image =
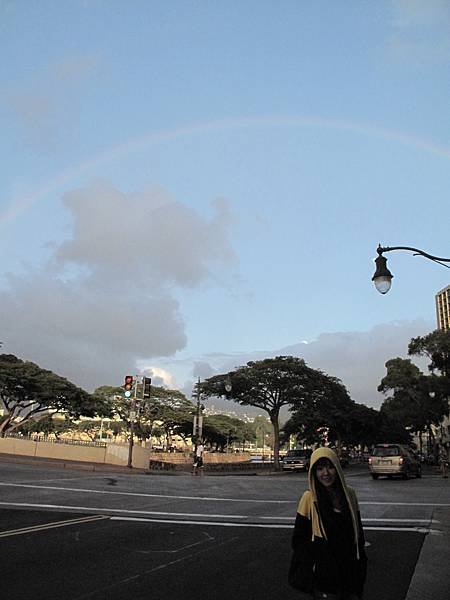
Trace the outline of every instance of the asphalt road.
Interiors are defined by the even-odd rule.
[[[271,476],[237,477],[101,474],[0,463],[0,536],[2,563],[0,597],[9,600],[28,598],[47,600],[64,598],[68,600],[185,599],[296,599],[296,593],[287,586],[286,576],[290,553],[290,537],[298,497],[306,487],[306,475],[291,474]],[[450,503],[448,488],[432,473],[421,480],[400,481],[386,480],[372,481],[364,471],[348,470],[347,477],[358,493],[368,543],[369,571],[365,600],[401,600],[405,597],[425,535],[431,535],[438,526],[433,520],[434,507]]]

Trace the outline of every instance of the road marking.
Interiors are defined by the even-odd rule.
[[[175,513],[135,510],[113,509],[94,507],[41,504],[0,502],[0,505],[33,508],[71,510],[100,513],[104,512],[113,513],[113,516],[99,515],[68,521],[64,521],[53,526],[61,526],[89,520],[104,519],[129,521],[200,525],[212,525],[228,527],[247,527],[266,528],[293,529],[293,518],[281,517],[277,520],[288,519],[292,522],[288,524],[278,523],[274,524],[264,523],[216,521],[210,520],[151,518],[150,515],[172,516],[177,517],[183,516],[192,517],[235,519],[268,519],[268,517],[258,517],[242,515],[214,515],[190,513]],[[423,533],[430,533],[441,534],[439,530],[422,527],[387,527],[365,526],[364,530],[385,531],[409,531]],[[36,526],[36,529],[52,528],[50,526]],[[149,515],[149,517],[129,516],[124,515]],[[26,533],[29,527],[18,531]],[[1,537],[8,533],[15,534],[6,531]],[[416,520],[409,520],[410,523]]]
[[[250,499],[225,498],[202,496],[187,496],[163,494],[156,494],[102,490],[95,490],[83,488],[73,488],[65,487],[10,483],[0,482],[0,486],[9,487],[19,487],[37,489],[64,491],[70,491],[80,493],[84,493],[110,495],[118,495],[151,498],[163,498],[177,500],[191,500],[200,501],[248,503],[269,504],[292,504],[297,505],[299,499],[291,500]],[[399,506],[450,507],[450,503],[439,503],[435,502],[427,503],[405,502],[360,501],[359,505],[376,505]]]
[[[120,495],[137,497],[160,498],[191,500],[199,501],[240,502],[271,504],[283,504],[287,503],[292,504],[297,504],[298,500],[280,500],[250,499],[223,498],[215,497],[189,496],[183,496],[163,494],[157,494],[139,493],[103,490],[95,490],[80,488],[74,488],[51,486],[44,486],[27,484],[7,483],[0,482],[0,486],[11,487],[19,487],[35,489],[43,489],[63,491],[69,491],[81,493],[101,494],[112,495]]]
[[[11,506],[31,508],[37,508],[65,510],[72,510],[94,512],[100,512],[133,514],[154,515],[182,517],[204,517],[232,519],[245,519],[250,517],[241,515],[190,513],[166,512],[156,511],[149,511],[137,510],[101,508],[97,507],[76,506],[60,505],[48,504],[28,503],[0,502],[0,505],[7,506]]]
[[[97,595],[100,591],[103,595],[106,591],[121,587],[144,576],[152,573],[183,562],[186,561],[191,561],[200,555],[211,551],[211,545],[208,545],[208,547],[194,552],[162,564],[156,566],[137,574],[128,577],[120,581],[112,583],[108,585],[103,584],[101,588],[95,589],[89,592],[76,597],[74,600],[85,600]],[[214,542],[214,549],[230,544],[235,543],[238,539],[237,537],[233,537],[221,542]],[[121,596],[124,597],[129,597],[126,593]]]
[[[359,501],[359,505],[376,505],[399,506],[423,506],[450,507],[450,503],[431,503],[409,502],[394,502],[372,501]]]
[[[371,522],[399,522],[412,523],[410,522],[419,523],[440,523],[440,521],[433,519],[423,519],[409,518],[405,519],[399,518],[362,518],[362,523]],[[295,517],[262,516],[261,519],[272,520],[285,520],[294,521]]]
[[[74,519],[67,520],[44,524],[40,525],[30,526],[22,528],[0,532],[0,538],[26,534],[50,529],[63,527],[76,524],[80,524],[100,520],[109,519],[109,516],[101,515],[95,515],[97,516],[82,517]]]
[[[368,527],[364,526],[364,531],[385,531],[408,532],[414,532],[428,534],[428,533],[436,535],[443,535],[443,531],[424,527],[391,527],[393,526],[387,527]]]
[[[109,519],[112,521],[128,521],[160,523],[165,523],[191,525],[203,525],[229,527],[242,527],[263,528],[286,529],[292,529],[293,525],[260,523],[233,523],[222,521],[203,521],[168,519],[156,519],[137,517],[130,517],[114,516]]]

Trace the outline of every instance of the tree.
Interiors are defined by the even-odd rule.
[[[31,362],[22,360],[13,355],[1,354],[0,359],[0,400],[4,408],[4,415],[0,425],[0,437],[4,436],[6,432],[11,432],[32,419],[37,421],[49,414],[60,413],[75,418],[82,416],[108,415],[108,404],[93,396],[62,377]]]
[[[205,441],[217,451],[224,452],[226,448],[231,446],[234,442],[244,442],[251,438],[252,434],[249,429],[246,423],[238,418],[223,414],[208,415],[204,420],[202,436]]]
[[[412,355],[427,356],[431,361],[428,367],[431,372],[438,370],[444,375],[450,378],[450,330],[436,330],[423,337],[412,338],[408,347],[408,354]]]
[[[448,413],[448,405],[441,386],[441,378],[434,376],[425,376],[416,365],[412,363],[410,359],[395,358],[386,362],[387,373],[378,387],[378,391],[386,394],[393,391],[393,395],[385,400],[380,411],[401,422],[404,426],[419,434],[420,445],[422,450],[422,433],[428,432],[430,439],[434,438],[432,425],[438,425],[442,420],[444,415]]]
[[[320,373],[320,377],[310,390],[308,395],[292,403],[290,409],[293,414],[284,427],[285,435],[293,435],[308,444],[327,442],[337,447],[339,453],[343,444],[351,438],[351,417],[355,404],[351,399],[344,385],[336,378]]]
[[[322,374],[308,367],[303,359],[291,356],[280,356],[258,361],[252,361],[230,373],[214,376],[201,383],[201,391],[208,396],[222,396],[235,401],[242,405],[253,406],[264,410],[268,415],[273,428],[274,440],[274,462],[275,468],[280,469],[279,460],[280,434],[279,418],[280,410],[283,406],[297,403],[311,394],[312,389],[316,389]],[[228,385],[229,381],[232,385],[230,390]]]
[[[58,439],[62,433],[70,432],[76,426],[72,420],[66,416],[63,418],[53,419],[52,415],[43,416],[38,422],[32,419],[22,424],[17,428],[17,432],[27,435],[34,433],[41,434],[48,436],[52,434]]]
[[[113,413],[120,418],[125,429],[130,429],[130,411],[135,400],[135,410],[137,414],[137,419],[134,425],[134,432],[138,438],[142,440],[151,439],[156,421],[165,432],[167,446],[170,446],[171,435],[178,432],[179,427],[184,434],[184,428],[180,426],[187,421],[190,423],[189,430],[191,435],[192,429],[193,413],[195,409],[194,405],[182,392],[157,386],[151,386],[151,394],[149,398],[125,398],[123,387],[101,386],[95,390],[94,394],[109,400]]]

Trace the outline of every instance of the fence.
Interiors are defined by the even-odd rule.
[[[19,434],[14,434],[10,433],[5,435],[5,438],[8,438],[24,440],[29,440],[37,443],[41,442],[57,444],[62,444],[80,446],[106,448],[107,444],[104,442],[98,442],[90,440],[79,440],[68,438],[60,439],[52,437],[40,435],[36,435],[30,434],[26,436]]]

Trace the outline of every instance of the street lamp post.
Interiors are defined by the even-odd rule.
[[[422,256],[445,267],[450,268],[450,265],[444,264],[445,263],[450,263],[450,258],[437,257],[416,248],[404,246],[388,247],[382,247],[380,244],[377,249],[378,256],[375,260],[376,266],[376,271],[372,278],[376,288],[381,294],[386,294],[390,289],[393,276],[387,267],[387,260],[382,254],[388,252],[395,250],[401,250],[410,251],[417,255]]]

